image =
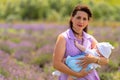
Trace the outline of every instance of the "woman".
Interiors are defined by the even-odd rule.
[[[81,5],[77,5],[73,11],[71,15],[70,22],[69,21],[70,25],[70,28],[64,32],[59,35],[57,39],[53,55],[53,64],[54,68],[62,72],[62,73],[59,78],[59,80],[68,80],[68,76],[74,76],[78,78],[75,80],[100,80],[98,75],[96,71],[97,70],[93,70],[89,72],[86,72],[84,69],[79,72],[75,72],[68,67],[64,62],[64,60],[68,55],[73,56],[77,55],[81,53],[79,49],[74,45],[74,44],[75,39],[77,41],[81,44],[87,48],[92,48],[90,49],[94,48],[97,42],[94,37],[93,37],[87,33],[87,29],[89,22],[89,21],[92,16],[92,14],[90,10],[87,6]],[[108,63],[108,60],[106,58],[102,57],[99,58],[99,59],[94,56],[90,56],[88,55],[84,58],[79,59],[82,61],[80,63],[76,63],[84,67],[85,68],[88,64],[92,63],[96,63],[100,65],[104,65]]]

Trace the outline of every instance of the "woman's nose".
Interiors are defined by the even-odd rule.
[[[83,23],[83,20],[81,19],[78,21],[81,23]]]

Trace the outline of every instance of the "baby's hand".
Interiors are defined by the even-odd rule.
[[[76,47],[80,46],[79,45],[78,41],[75,40],[74,42]]]

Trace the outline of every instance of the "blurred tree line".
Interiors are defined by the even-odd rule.
[[[120,21],[120,16],[119,18],[120,10],[120,4],[119,6],[120,1],[118,0],[1,0],[0,5],[0,19],[5,20],[12,20],[10,19],[17,20],[37,20],[54,21],[62,21],[68,19],[71,13],[71,12],[76,5],[80,3],[84,3],[90,7],[92,9],[93,13],[93,19],[95,20],[106,21]]]

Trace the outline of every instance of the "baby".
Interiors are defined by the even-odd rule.
[[[109,57],[111,54],[111,50],[115,48],[108,42],[104,42],[98,43],[96,44],[96,48],[94,49],[86,49],[83,45],[79,44],[76,40],[75,43],[76,47],[82,51],[83,53],[84,54],[73,56],[74,57],[69,56],[66,58],[66,62],[67,66],[73,70],[73,71],[80,72],[82,70],[82,66],[77,65],[76,63],[81,60],[77,60],[78,58],[82,58],[85,57],[86,54],[88,54],[98,57],[102,56],[106,58],[110,58]],[[86,71],[89,71],[98,67],[99,67],[101,66],[95,63],[93,63],[89,64],[86,68]]]
[[[76,64],[78,61],[81,61],[76,59],[80,58],[83,58],[86,54],[90,54],[97,57],[104,56],[105,58],[109,58],[109,57],[111,53],[111,49],[115,48],[111,45],[111,44],[107,42],[103,42],[96,44],[96,48],[94,49],[86,49],[83,45],[79,44],[76,40],[75,43],[76,47],[82,51],[83,53],[84,54],[73,56],[74,57],[69,56],[67,57],[65,63],[66,61],[67,66],[71,68],[73,70],[77,72],[81,72],[80,71],[82,68],[83,67]],[[92,69],[94,69],[98,67],[100,67],[100,65],[93,63],[91,64],[89,64],[86,69],[86,71],[88,71]]]
[[[74,71],[79,72],[83,69],[82,66],[77,65],[79,64],[75,64],[81,60],[77,60],[78,58],[82,58],[85,57],[86,54],[89,54],[95,56],[99,58],[101,56],[106,57],[104,58],[109,58],[109,57],[111,54],[111,50],[115,48],[108,42],[104,42],[98,43],[96,44],[96,48],[94,49],[87,49],[89,48],[86,49],[83,45],[79,44],[76,40],[75,42],[75,46],[82,51],[83,54],[81,54],[74,56],[67,56],[66,60],[65,61],[66,65],[71,69]],[[100,65],[93,63],[89,64],[85,69],[87,71],[89,71],[98,67],[100,67]],[[74,78],[76,77],[71,77]],[[70,80],[69,78],[68,80]]]

